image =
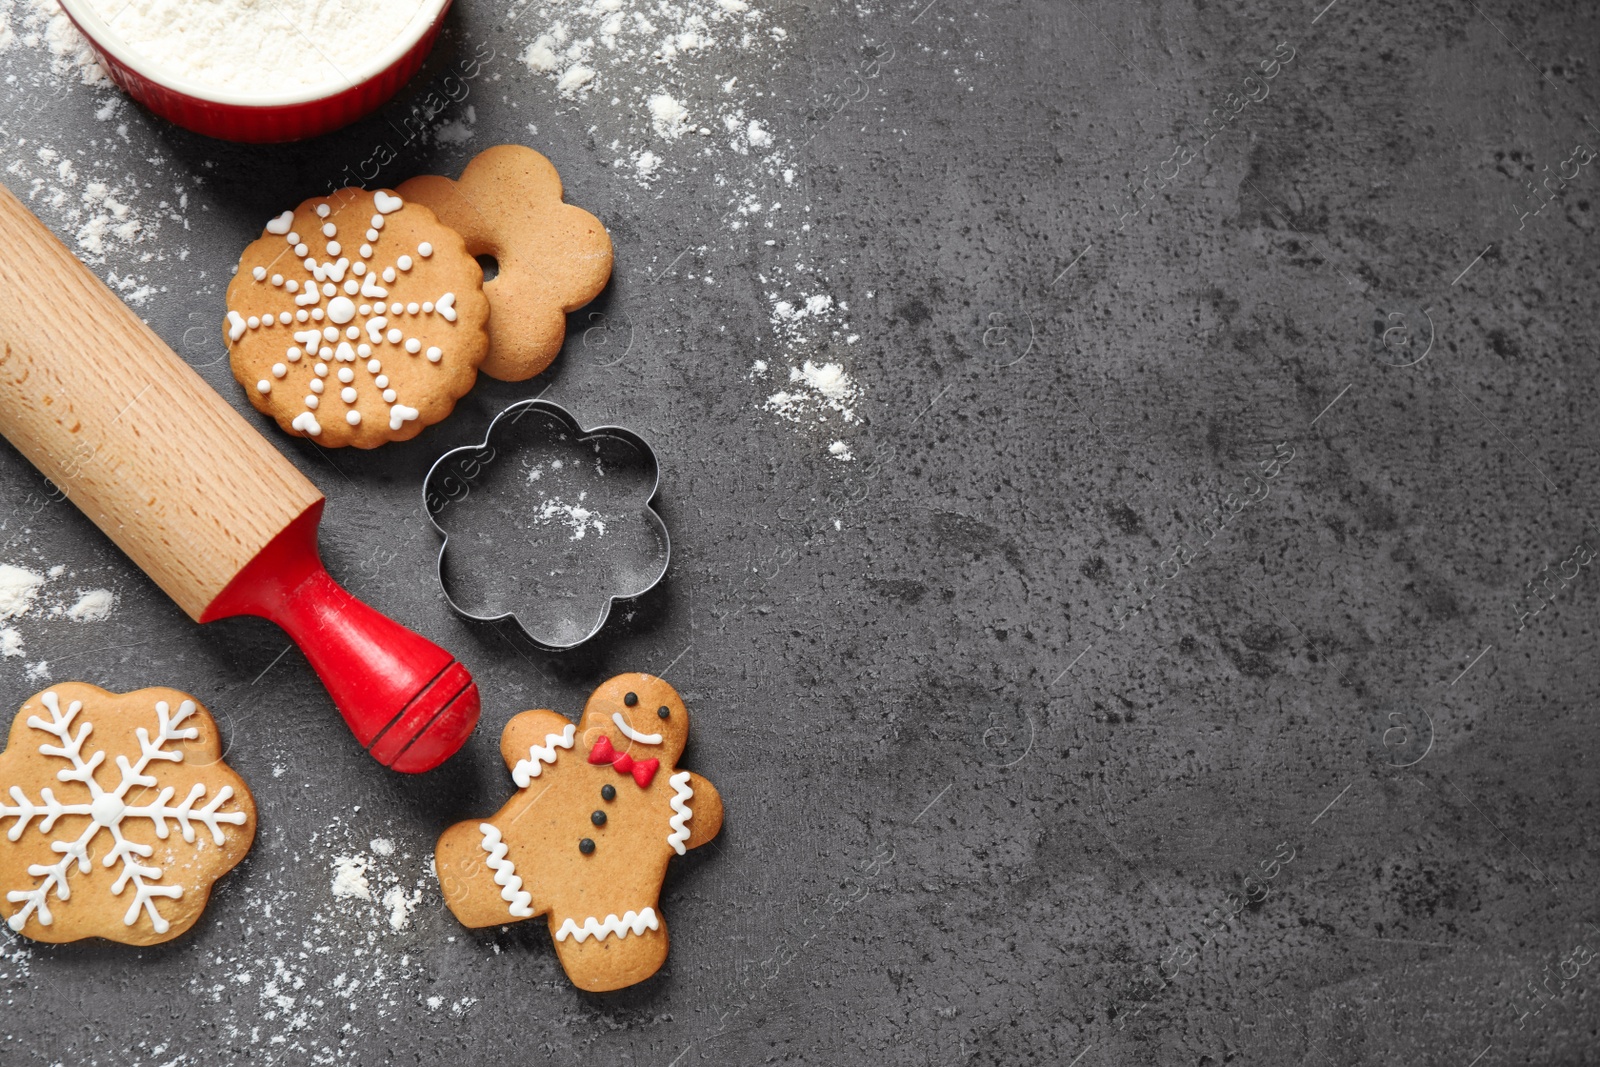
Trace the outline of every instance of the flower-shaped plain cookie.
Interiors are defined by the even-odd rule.
[[[574,985],[592,992],[615,990],[644,980],[659,970],[668,952],[667,926],[660,910],[660,891],[669,860],[716,837],[724,815],[721,797],[708,780],[675,765],[688,738],[688,713],[676,691],[666,681],[647,674],[625,674],[608,680],[593,693],[578,724],[551,710],[528,711],[514,717],[505,727],[500,749],[519,791],[490,819],[461,822],[445,832],[436,848],[435,861],[446,903],[465,926],[482,928],[545,914],[563,968]]]
[[[537,398],[512,405],[494,419],[483,444],[452,450],[435,463],[424,482],[425,505],[433,524],[445,537],[438,563],[441,584],[453,608],[478,622],[513,618],[536,644],[554,651],[574,647],[600,631],[616,601],[639,597],[663,578],[671,553],[665,525],[650,505],[657,487],[657,465],[648,444],[620,426],[584,430],[564,408]]]
[[[256,817],[253,799],[243,780],[222,761],[217,729],[209,713],[185,694],[171,689],[146,689],[118,695],[84,683],[59,683],[27,701],[15,717],[0,765],[0,887],[5,892],[0,908],[12,929],[40,941],[63,942],[94,936],[144,946],[176,938],[193,925],[202,913],[214,882],[241,860],[253,841]]]
[[[566,313],[585,305],[601,292],[610,276],[613,257],[611,241],[600,221],[587,211],[564,203],[561,180],[553,165],[540,153],[521,145],[501,145],[487,149],[470,162],[458,182],[440,176],[419,176],[400,185],[400,196],[427,206],[445,223],[461,233],[472,256],[494,256],[500,273],[483,286],[491,307],[489,354],[481,368],[485,374],[504,381],[524,381],[547,368],[559,352],[564,338]]]

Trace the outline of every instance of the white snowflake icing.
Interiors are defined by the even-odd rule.
[[[115,761],[122,777],[109,792],[96,780],[95,772],[107,756],[101,749],[84,758],[83,747],[94,726],[85,719],[73,734],[73,724],[82,708],[82,701],[72,701],[63,713],[56,692],[46,692],[40,699],[52,718],[29,717],[28,726],[55,737],[61,744],[41,743],[39,753],[71,764],[55,775],[61,782],[78,782],[87,789],[87,803],[61,803],[49,788],[40,789],[40,802],[31,802],[19,786],[10,787],[11,805],[0,800],[0,821],[15,818],[7,837],[16,842],[36,817],[38,831],[47,835],[62,816],[88,816],[91,822],[75,840],[54,840],[50,848],[63,857],[54,864],[30,864],[28,875],[41,879],[32,889],[8,891],[7,900],[24,905],[7,920],[12,930],[21,931],[32,914],[46,927],[54,921],[47,899],[52,888],[60,901],[69,899],[68,873],[75,862],[81,874],[91,871],[90,846],[102,831],[108,832],[113,845],[101,862],[108,868],[121,863],[121,872],[109,891],[119,897],[131,884],[135,896],[122,921],[132,927],[143,908],[157,933],[167,932],[170,923],[156,909],[156,898],[179,898],[183,887],[158,884],[163,871],[142,862],[153,854],[153,847],[124,838],[121,825],[129,818],[149,819],[159,839],[169,837],[168,821],[178,825],[185,842],[194,843],[196,823],[208,828],[216,845],[225,842],[221,824],[243,825],[247,817],[243,811],[218,811],[234,794],[231,786],[222,786],[206,806],[195,808],[206,792],[205,784],[196,782],[181,803],[173,804],[174,786],[163,787],[153,802],[140,805],[126,803],[130,789],[157,786],[157,778],[143,773],[154,759],[182,763],[183,753],[165,748],[170,741],[196,739],[199,729],[180,725],[198,710],[192,701],[183,701],[174,714],[166,701],[156,701],[157,731],[153,740],[144,726],[135,731],[142,751],[133,763],[120,753]]]
[[[381,267],[374,260],[382,240],[385,217],[404,206],[400,197],[378,191],[373,199],[377,209],[360,239],[354,260],[347,254],[327,201],[314,206],[321,223],[312,239],[322,242],[325,258],[319,261],[302,235],[292,230],[294,212],[287,211],[267,223],[267,232],[284,237],[293,254],[298,278],[257,265],[251,274],[255,284],[270,286],[291,297],[293,306],[272,314],[246,317],[232,308],[227,314],[229,340],[236,344],[248,331],[283,329],[289,333],[284,344],[284,361],[273,364],[269,377],[257,381],[256,391],[267,396],[288,373],[288,365],[311,359],[315,375],[303,400],[306,409],[292,419],[292,427],[314,438],[323,432],[318,415],[330,394],[345,404],[344,420],[353,427],[361,422],[353,363],[364,365],[372,384],[389,408],[389,426],[392,431],[417,418],[418,410],[401,402],[376,353],[385,345],[406,357],[441,362],[444,352],[407,333],[406,322],[435,314],[450,322],[456,322],[455,293],[446,292],[427,302],[389,301],[389,287],[435,251],[426,240]]]

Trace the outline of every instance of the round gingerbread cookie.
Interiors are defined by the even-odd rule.
[[[82,682],[58,683],[28,700],[15,717],[0,763],[0,881],[5,896],[0,908],[11,929],[39,941],[63,942],[96,936],[136,946],[172,940],[190,928],[202,914],[214,883],[240,861],[252,845],[256,822],[255,803],[243,780],[224,763],[216,724],[206,710],[185,693],[156,687],[119,695]]]
[[[482,271],[458,233],[441,223],[430,209],[389,192],[346,188],[325,197],[314,197],[267,223],[263,236],[246,248],[228,292],[224,331],[234,374],[257,409],[273,417],[286,432],[311,438],[320,445],[368,448],[411,438],[450,414],[456,401],[471,388],[487,350],[488,303],[482,291]]]

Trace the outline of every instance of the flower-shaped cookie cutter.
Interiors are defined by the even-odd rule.
[[[659,487],[659,466],[651,446],[633,431],[613,425],[584,429],[568,410],[547,400],[529,399],[512,404],[493,419],[482,443],[450,450],[432,465],[422,485],[427,516],[443,538],[436,566],[442,592],[454,612],[478,622],[514,621],[534,644],[548,651],[567,651],[587,642],[604,627],[616,602],[636,599],[653,589],[667,573],[672,548],[666,526],[652,506]]]

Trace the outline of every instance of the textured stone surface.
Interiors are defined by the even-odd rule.
[[[464,1],[419,86],[479,41],[501,54],[473,91],[469,139],[403,148],[380,180],[458,169],[484,145],[526,140],[557,162],[571,198],[608,222],[618,251],[603,322],[578,315],[561,361],[532,387],[482,381],[445,424],[375,454],[327,453],[264,430],[330,495],[322,542],[330,569],[362,597],[453,649],[484,691],[483,726],[460,757],[418,779],[388,774],[356,751],[300,654],[264,621],[192,625],[8,447],[0,449],[0,563],[68,566],[60,585],[112,587],[120,602],[106,623],[20,620],[27,655],[0,660],[4,707],[35,692],[26,664],[115,689],[176,685],[208,703],[260,805],[260,839],[189,936],[157,949],[9,945],[0,951],[6,1064],[259,1062],[1121,1064],[1580,1063],[1600,1045],[1593,656],[1599,580],[1589,565],[1519,632],[1526,583],[1558,572],[1593,528],[1598,171],[1584,165],[1553,205],[1523,220],[1511,206],[1595,137],[1597,15],[1585,4],[1002,3],[969,7],[942,0],[930,8],[777,7],[790,39],[776,60],[729,58],[729,71],[765,83],[810,227],[729,230],[726,188],[760,180],[736,164],[670,173],[648,189],[616,175],[601,135],[514,59],[533,31]],[[622,669],[664,672],[697,716],[687,761],[721,787],[729,818],[717,843],[674,864],[664,900],[674,942],[667,970],[631,992],[592,998],[567,985],[540,924],[469,933],[444,910],[426,865],[437,832],[509,795],[495,742],[511,714],[545,705],[575,716],[593,685]],[[544,655],[511,632],[455,619],[438,596],[418,486],[434,457],[480,438],[494,411],[544,387],[588,424],[619,422],[656,444],[675,555],[667,582],[576,654]],[[330,183],[405,115],[408,102],[312,145],[252,150],[197,139],[129,108],[97,121],[108,94],[55,80],[57,99],[10,109],[6,157],[113,144],[150,211],[172,174],[206,177],[163,240],[192,250],[139,312],[245,414],[216,335],[230,265],[264,219]],[[824,346],[862,386],[850,463],[825,454],[833,434],[762,410],[773,385],[745,373],[756,358],[785,366],[763,275],[801,258],[849,313],[857,344]],[[1282,42],[1295,54],[1202,151],[1202,124]],[[821,95],[887,40],[895,57],[842,114],[819,121]],[[372,901],[330,893],[339,856],[362,858]],[[32,86],[50,56],[16,46],[0,63]],[[1174,177],[1136,214],[1124,190],[1145,171]]]

